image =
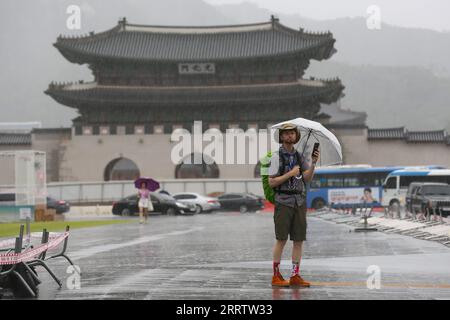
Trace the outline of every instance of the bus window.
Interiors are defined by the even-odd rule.
[[[411,183],[414,182],[438,182],[434,180],[436,179],[431,178],[430,180],[430,176],[400,176],[400,188],[408,188]]]
[[[360,179],[357,174],[349,174],[344,177],[344,186],[347,187],[357,187],[361,186],[360,181]]]
[[[340,175],[329,175],[326,177],[327,181],[327,187],[343,187],[343,177]]]
[[[386,182],[386,186],[385,184],[386,189],[395,189],[397,188],[396,183],[396,177],[389,177],[387,181]]]
[[[315,174],[312,181],[311,182],[310,187],[313,188],[323,188],[327,187],[327,178],[322,174]]]
[[[375,173],[373,179],[374,179],[374,183],[373,185],[377,186],[381,186],[386,178],[388,174],[388,172],[381,172],[379,173]]]
[[[322,175],[314,175],[314,176],[311,182],[310,187],[313,188],[320,188],[325,186],[326,185],[326,181]],[[325,180],[325,184],[323,183]]]
[[[360,186],[378,186],[382,184],[381,182],[380,184],[376,176],[378,174],[376,173],[361,173],[360,178]]]
[[[401,176],[400,179],[400,187],[403,188],[408,188],[409,184],[413,182],[437,182],[448,183],[449,176],[428,175],[423,175],[419,176]]]
[[[360,181],[360,186],[381,186],[386,178],[388,174],[388,172],[374,172],[366,173],[362,172],[359,177]]]
[[[388,174],[387,172],[374,172],[376,173],[371,173],[363,176],[362,184],[360,185],[371,186],[381,186],[386,178]]]

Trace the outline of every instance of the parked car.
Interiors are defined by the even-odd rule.
[[[259,210],[264,208],[264,199],[255,195],[251,194],[241,193],[225,193],[218,197],[220,203],[221,209],[226,210],[237,210],[243,213],[249,211],[254,211]]]
[[[405,208],[408,212],[412,212],[411,199],[412,195],[416,192],[417,188],[423,184],[425,182],[411,182],[408,187],[407,194],[406,192],[405,199]]]
[[[70,205],[67,201],[61,200],[56,200],[50,197],[47,197],[47,208],[50,209],[55,209],[57,214],[61,214],[69,211],[70,209]]]
[[[67,201],[61,200],[57,200],[53,198],[49,197],[46,198],[47,204],[47,209],[55,209],[57,214],[61,214],[69,211],[70,209],[70,205]],[[16,202],[16,197],[15,193],[1,193],[0,196],[0,205],[12,205],[14,206]]]
[[[412,212],[418,213],[420,212],[424,213],[426,210],[426,208],[434,208],[438,207],[441,212],[443,217],[447,217],[450,213],[450,185],[446,184],[438,183],[423,183],[416,188],[410,199]]]
[[[419,182],[415,181],[417,182],[411,182],[408,187],[405,197],[405,208],[408,212],[412,212],[412,205],[411,200],[412,196],[417,190],[417,189],[425,183],[428,183],[426,182]],[[445,183],[430,182],[427,184],[432,185],[448,185]]]
[[[155,212],[169,215],[180,214],[194,214],[196,209],[194,205],[188,205],[180,202],[176,200],[172,197],[168,195],[161,193],[156,193],[152,192],[150,195],[154,210],[151,212]],[[112,213],[116,215],[120,215],[127,216],[134,215],[139,213],[138,202],[138,197],[136,193],[118,201],[113,203],[112,209]]]
[[[0,205],[3,206],[15,205],[15,193],[7,192],[3,192],[5,193],[0,193]]]
[[[219,202],[217,198],[210,197],[201,195],[197,193],[177,193],[173,195],[175,199],[183,203],[195,205],[196,213],[204,212],[212,212],[213,210],[217,210],[221,207]]]

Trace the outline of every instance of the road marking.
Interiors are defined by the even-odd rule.
[[[126,242],[113,244],[107,244],[95,246],[73,252],[72,251],[70,255],[72,260],[77,260],[89,257],[98,254],[126,247],[137,245],[144,243],[149,242],[160,240],[168,237],[181,235],[200,231],[204,229],[204,227],[200,226],[198,227],[194,227],[186,230],[176,231],[155,235],[137,238],[137,239]]]

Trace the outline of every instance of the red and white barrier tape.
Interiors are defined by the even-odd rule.
[[[57,235],[52,236],[47,243],[41,244],[33,248],[28,249],[21,253],[15,254],[17,253],[0,254],[0,265],[7,265],[16,264],[22,262],[26,262],[32,260],[34,260],[37,256],[46,251],[52,249],[56,247],[68,237],[69,232],[65,232]]]

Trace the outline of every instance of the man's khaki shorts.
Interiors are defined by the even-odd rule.
[[[277,203],[275,205],[274,215],[275,233],[277,240],[287,240],[289,234],[290,240],[295,241],[305,241],[306,239],[307,222],[306,219],[306,207],[305,202],[300,207],[295,204],[295,208],[284,205]]]

